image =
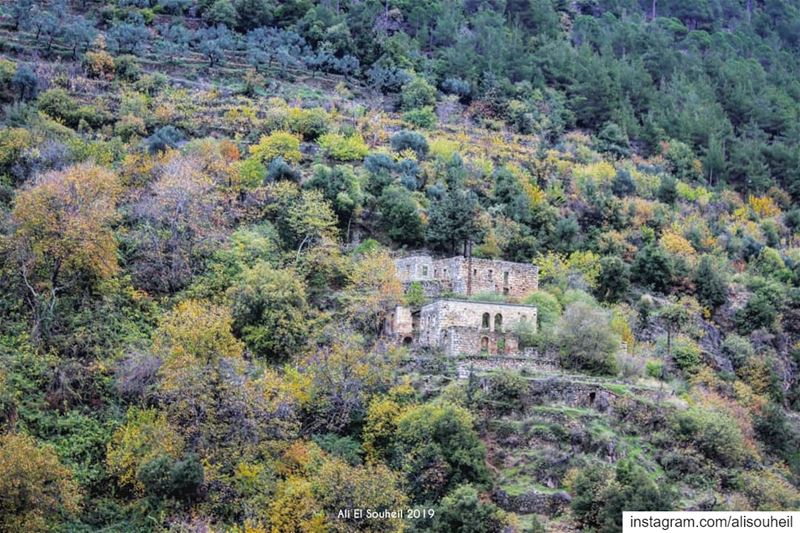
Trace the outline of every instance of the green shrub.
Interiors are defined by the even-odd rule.
[[[483,397],[484,402],[488,402],[490,406],[499,411],[504,412],[509,412],[518,409],[522,406],[522,400],[527,389],[528,385],[527,380],[517,373],[506,370],[501,370],[489,376],[488,381],[488,387]]]
[[[678,367],[685,373],[693,373],[698,369],[702,362],[702,356],[700,348],[694,341],[686,337],[678,337],[672,341],[672,355]]]
[[[114,70],[118,79],[130,82],[136,82],[141,76],[142,70],[135,56],[131,55],[122,55],[114,58]]]
[[[425,157],[429,149],[428,143],[424,136],[418,133],[408,130],[402,130],[391,137],[390,144],[393,150],[397,152],[401,152],[405,150],[412,150],[420,159]]]
[[[483,500],[476,489],[470,485],[461,485],[445,496],[441,501],[433,520],[429,531],[436,533],[467,532],[476,533],[491,533],[506,531],[507,521],[506,514],[494,504]]]
[[[403,86],[402,97],[402,103],[403,109],[408,110],[416,109],[434,105],[436,98],[436,89],[432,86],[423,78],[417,76]]]
[[[336,160],[343,161],[353,161],[362,160],[367,154],[369,149],[361,135],[357,133],[346,136],[335,133],[329,133],[322,135],[319,139],[319,143],[328,156]]]
[[[663,361],[656,359],[651,359],[646,362],[645,367],[646,374],[651,377],[657,379],[662,379],[664,376],[664,365]]]
[[[275,158],[280,157],[289,163],[298,163],[302,157],[300,150],[300,138],[293,133],[281,131],[277,131],[260,137],[259,143],[249,148],[251,154],[261,162],[268,165]]]
[[[583,302],[575,302],[568,306],[557,328],[556,335],[556,341],[561,352],[561,361],[565,367],[594,374],[616,374],[618,369],[617,361],[615,356],[620,346],[620,340],[612,331],[610,327],[610,317],[608,313]]]
[[[437,117],[432,108],[433,107],[426,107],[409,110],[403,114],[403,119],[407,122],[416,127],[427,129],[433,128],[437,122]]]
[[[705,456],[727,467],[738,466],[742,464],[746,456],[744,436],[736,422],[730,415],[720,410],[703,408],[698,406],[679,413],[675,416],[673,430],[679,439],[695,445]]]
[[[297,108],[293,108],[288,111],[287,119],[288,127],[290,132],[300,135],[304,140],[311,141],[316,139],[327,132],[330,124],[330,118],[328,113],[322,108],[305,109]]]
[[[574,497],[571,504],[574,515],[583,529],[595,531],[599,533],[615,533],[622,530],[622,511],[667,511],[673,508],[675,497],[673,489],[662,480],[657,480],[642,467],[628,459],[619,462],[613,472],[606,466],[594,466],[584,469],[576,478],[573,489]]]

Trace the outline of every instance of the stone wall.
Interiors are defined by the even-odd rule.
[[[402,284],[404,293],[407,293],[412,283],[416,283],[421,286],[423,295],[427,298],[432,299],[439,298],[444,292],[452,292],[452,287],[448,284],[434,280],[417,280],[413,281],[403,281]]]
[[[434,259],[428,255],[416,255],[395,260],[397,276],[405,285],[415,281],[439,284],[439,292],[450,292],[467,296],[482,293],[491,293],[502,294],[518,300],[538,290],[538,267],[531,264],[457,256],[444,259]]]
[[[571,498],[568,493],[562,491],[554,493],[542,493],[532,490],[526,493],[518,495],[510,495],[501,489],[497,488],[491,494],[492,499],[498,506],[507,511],[523,514],[538,514],[552,516],[561,514],[571,503]]]
[[[454,257],[440,261],[441,275],[447,279],[452,287],[452,291],[457,294],[470,295],[485,293],[503,294],[513,299],[520,299],[538,290],[538,267],[530,264],[475,258]],[[434,274],[438,269],[434,263]]]
[[[523,321],[528,322],[535,331],[537,321],[537,311],[536,307],[513,304],[478,302],[459,300],[439,300],[423,307],[420,312],[418,341],[421,346],[442,348],[447,355],[472,354],[484,353],[495,354],[516,353],[518,349],[518,338],[514,332],[518,324]]]
[[[397,340],[409,342],[414,333],[413,328],[413,316],[410,308],[404,306],[398,305],[395,310],[389,313],[385,324],[384,333],[388,336],[397,338]]]

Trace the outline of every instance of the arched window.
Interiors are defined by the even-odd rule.
[[[480,349],[481,347],[481,352],[488,352],[489,344],[489,338],[485,336],[481,338],[481,342]]]
[[[494,318],[494,330],[498,332],[502,331],[502,315],[499,313],[497,313]]]
[[[484,313],[482,317],[482,328],[487,329],[490,327],[490,314],[488,313]]]

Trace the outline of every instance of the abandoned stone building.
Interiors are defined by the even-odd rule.
[[[399,342],[425,348],[437,348],[447,355],[474,355],[483,353],[492,355],[515,354],[519,352],[519,340],[518,329],[522,327],[535,331],[537,326],[537,307],[513,303],[485,302],[442,297],[446,295],[468,296],[486,293],[502,294],[510,300],[518,300],[538,289],[538,267],[528,264],[460,257],[434,259],[427,255],[418,255],[395,260],[398,276],[406,289],[415,282],[420,284],[426,297],[434,301],[416,310],[398,305],[386,321],[386,334]]]
[[[488,292],[506,295],[511,299],[520,299],[538,289],[538,267],[531,264],[459,256],[437,260],[428,255],[415,255],[395,260],[395,265],[398,275],[406,290],[411,283],[418,282],[422,287],[426,297],[436,297],[450,293],[455,295],[468,296]]]

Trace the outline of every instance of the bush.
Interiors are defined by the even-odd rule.
[[[46,91],[40,94],[37,101],[39,110],[47,114],[56,119],[60,119],[67,123],[72,122],[78,111],[78,104],[64,89],[54,88]]]
[[[654,290],[664,293],[668,292],[672,285],[674,267],[672,259],[664,249],[656,245],[650,244],[641,249],[637,254],[631,269],[631,273],[633,280]]]
[[[685,373],[693,373],[697,371],[702,362],[702,357],[700,347],[693,341],[686,337],[677,337],[672,343],[672,354],[678,367]]]
[[[529,305],[533,305],[537,307],[537,315],[538,329],[541,331],[551,330],[556,324],[561,316],[562,310],[561,304],[555,296],[546,290],[540,289],[525,298],[524,303]]]
[[[232,303],[233,327],[234,331],[247,345],[255,355],[273,360],[285,360],[299,352],[305,342],[307,333],[305,288],[293,272],[286,270],[274,269],[267,263],[262,261],[242,272],[228,293]]]
[[[95,78],[109,80],[113,79],[115,72],[115,65],[113,57],[105,50],[101,50],[96,52],[89,51],[84,55],[83,64],[85,70],[90,78]]]
[[[483,500],[476,489],[470,485],[461,485],[445,496],[440,503],[429,530],[434,533],[468,532],[473,533],[499,533],[506,530],[507,520],[505,513],[494,504]]]
[[[144,488],[146,494],[154,499],[173,498],[179,500],[188,501],[194,499],[204,479],[204,469],[197,457],[192,455],[183,460],[176,461],[168,455],[160,455],[141,465],[137,472],[137,478]]]
[[[727,336],[724,340],[721,347],[723,354],[729,358],[734,369],[742,367],[748,359],[754,355],[755,351],[752,345],[748,339],[733,333]]]
[[[270,183],[278,181],[291,181],[297,183],[300,181],[300,174],[296,171],[281,157],[277,157],[271,161],[266,173],[266,182]]]
[[[427,155],[429,148],[427,141],[424,136],[412,131],[406,130],[401,130],[401,131],[392,136],[390,143],[393,150],[400,152],[406,150],[411,150],[415,152],[418,158],[422,159]]]
[[[113,59],[114,71],[119,79],[130,82],[136,82],[141,76],[142,70],[135,56],[129,55],[122,55]]]
[[[351,436],[340,436],[333,433],[329,433],[322,435],[316,435],[312,438],[313,442],[329,453],[340,458],[352,466],[356,466],[362,464],[364,451],[359,442]]]
[[[340,134],[334,133],[329,133],[322,135],[319,139],[319,143],[328,156],[336,160],[343,161],[351,161],[362,160],[367,154],[369,150],[362,136],[358,133],[354,133],[346,137]]]
[[[469,97],[471,93],[471,87],[469,82],[459,78],[447,78],[442,82],[441,87],[442,91],[448,94],[456,95],[463,100]]]
[[[741,465],[746,457],[744,436],[736,422],[729,414],[717,409],[707,409],[700,407],[693,407],[676,415],[673,429],[679,440],[694,444],[705,456],[727,467],[733,467]]]
[[[177,147],[184,141],[184,135],[176,127],[169,125],[168,126],[164,126],[155,131],[151,136],[147,138],[146,142],[149,153],[153,154]]]
[[[562,355],[562,362],[565,367],[583,371],[594,374],[617,374],[617,364],[615,356],[620,346],[620,339],[610,330],[610,317],[607,313],[584,302],[574,302],[567,307],[556,331],[556,340]]]
[[[390,425],[386,427],[388,432],[381,441],[375,443],[381,455],[388,458],[391,465],[405,472],[412,499],[417,502],[436,500],[462,483],[484,484],[489,479],[486,467],[486,451],[475,430],[472,416],[465,409],[449,405],[425,404],[408,408],[387,421]],[[391,410],[384,415],[392,417]],[[375,420],[367,426],[380,421]]]
[[[488,402],[493,408],[501,412],[510,412],[518,409],[522,407],[522,400],[527,389],[528,385],[528,381],[517,373],[506,370],[501,370],[490,375],[488,379],[488,387],[483,399],[484,402]]]
[[[433,128],[437,122],[437,117],[432,108],[430,107],[425,107],[408,111],[403,114],[403,119],[414,126],[421,128],[428,129]]]
[[[402,99],[402,105],[404,110],[410,110],[434,105],[436,100],[436,89],[432,86],[423,78],[419,77],[415,77],[409,82],[403,86]]]
[[[616,256],[608,256],[601,259],[600,264],[600,272],[594,292],[598,298],[604,301],[612,303],[620,301],[627,295],[630,285],[630,278],[629,269],[622,259]]]
[[[599,533],[615,533],[622,530],[622,511],[667,511],[673,508],[675,497],[674,491],[662,481],[657,480],[645,470],[628,459],[618,463],[613,474],[606,466],[593,466],[582,471],[575,480],[573,490],[575,496],[571,504],[573,512],[580,525],[585,529],[590,529]]]
[[[293,108],[288,111],[287,120],[289,130],[301,136],[304,140],[313,141],[328,131],[330,120],[328,113],[322,108],[305,109]]]
[[[268,164],[278,157],[289,163],[298,163],[302,157],[300,150],[300,139],[297,135],[283,131],[277,131],[261,137],[258,144],[250,147],[250,153],[256,158],[264,164]]]
[[[648,376],[657,379],[664,379],[664,365],[663,361],[656,359],[651,359],[646,362],[645,367],[645,371]]]

